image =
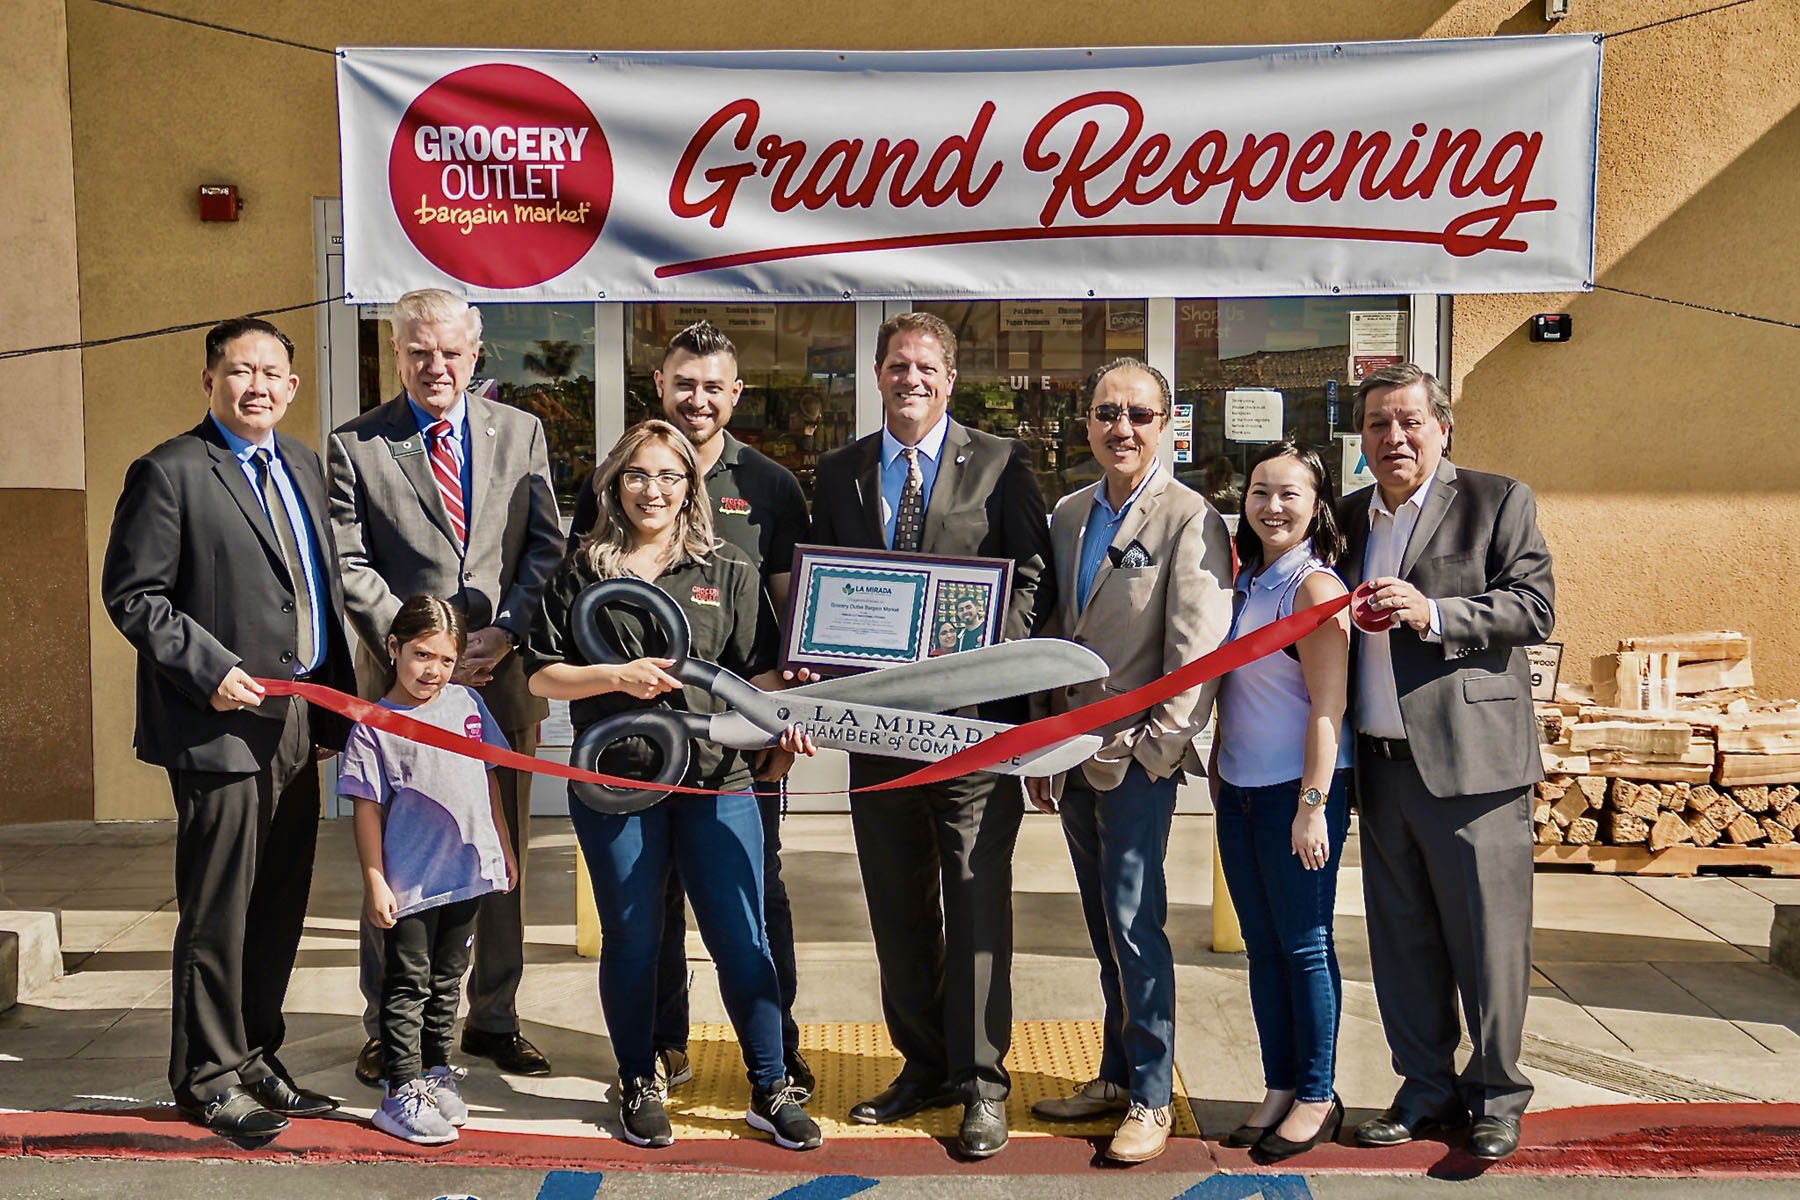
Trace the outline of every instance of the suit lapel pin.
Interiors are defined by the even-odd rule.
[[[955,460],[955,462],[959,465],[966,461],[966,456],[959,454]]]
[[[486,436],[491,438],[496,436],[496,430],[492,427],[488,427],[486,430]]]

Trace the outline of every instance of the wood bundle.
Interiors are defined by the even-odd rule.
[[[1760,700],[1754,693],[1750,638],[1727,631],[1622,638],[1617,652],[1593,659],[1591,688],[1560,684],[1555,702],[1537,705],[1542,757],[1549,779],[1536,787],[1534,835],[1540,845],[1640,846],[1653,854],[1678,845],[1727,848],[1795,845],[1800,827],[1800,704],[1790,700]]]
[[[1535,786],[1534,837],[1539,845],[1577,845],[1642,846],[1654,853],[1676,845],[1717,846],[1792,845],[1800,828],[1800,787],[1751,785],[1733,788],[1678,782],[1641,782],[1597,775],[1553,777]]]
[[[1739,632],[1717,631],[1622,638],[1617,653],[1594,657],[1590,665],[1590,680],[1594,701],[1602,706],[1634,711],[1671,711],[1679,705],[1681,697],[1752,692],[1754,685],[1750,639]]]

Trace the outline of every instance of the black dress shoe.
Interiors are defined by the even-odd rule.
[[[850,1109],[849,1117],[853,1122],[869,1125],[886,1124],[901,1120],[925,1110],[949,1107],[959,1102],[958,1095],[946,1087],[928,1087],[903,1081],[897,1081],[875,1097],[858,1103]]]
[[[1473,1157],[1487,1161],[1497,1161],[1509,1157],[1518,1149],[1520,1138],[1520,1124],[1517,1120],[1494,1116],[1483,1116],[1475,1119],[1464,1149]]]
[[[355,1063],[354,1072],[357,1082],[369,1087],[381,1087],[385,1068],[384,1056],[379,1039],[369,1038],[358,1053]]]
[[[461,1040],[461,1049],[468,1054],[493,1060],[504,1072],[528,1076],[545,1076],[551,1074],[551,1067],[545,1056],[519,1033],[496,1033],[465,1027]]]
[[[1256,1145],[1274,1127],[1268,1126],[1259,1126],[1246,1123],[1235,1128],[1221,1138],[1221,1145],[1234,1148],[1248,1148]]]
[[[333,1111],[339,1107],[338,1101],[330,1096],[306,1089],[278,1075],[271,1075],[244,1088],[253,1100],[269,1111],[288,1117],[309,1117],[320,1116]]]
[[[286,1117],[263,1107],[244,1088],[234,1085],[210,1101],[178,1100],[179,1107],[190,1119],[223,1137],[242,1138],[269,1138],[287,1128],[289,1122]]]
[[[974,1159],[986,1158],[996,1153],[1007,1144],[1008,1136],[1004,1102],[991,1099],[977,1099],[966,1103],[958,1137],[958,1149],[964,1157]]]
[[[1352,1136],[1356,1144],[1367,1147],[1400,1145],[1431,1134],[1459,1129],[1467,1126],[1469,1118],[1466,1112],[1426,1115],[1408,1113],[1398,1108],[1389,1108],[1378,1116],[1360,1125]]]
[[[1294,1141],[1281,1137],[1274,1127],[1255,1146],[1258,1157],[1270,1162],[1275,1162],[1287,1159],[1310,1150],[1322,1142],[1336,1140],[1344,1119],[1344,1108],[1340,1099],[1334,1093],[1332,1106],[1320,1126],[1309,1139]]]

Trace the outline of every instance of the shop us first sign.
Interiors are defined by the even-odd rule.
[[[357,303],[389,302],[411,288],[434,285],[493,300],[990,297],[1105,297],[1577,291],[1591,285],[1600,45],[1591,35],[1272,47],[914,52],[599,53],[398,49],[345,49],[338,68],[347,290]]]

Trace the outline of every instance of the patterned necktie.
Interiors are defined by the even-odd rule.
[[[461,544],[467,544],[467,530],[465,502],[460,470],[451,447],[451,424],[446,420],[439,420],[432,423],[427,432],[431,445],[429,458],[444,506],[457,540]]]
[[[317,651],[314,635],[313,604],[296,535],[286,505],[272,476],[271,452],[259,448],[253,452],[252,460],[266,513],[276,534],[294,591],[297,630],[296,675],[312,667]]]
[[[921,548],[923,515],[923,478],[918,459],[917,447],[906,447],[901,452],[907,462],[907,473],[897,510],[893,550],[915,552]]]

